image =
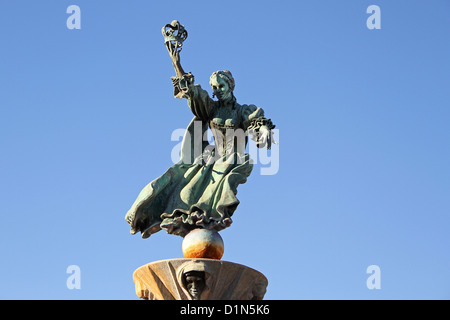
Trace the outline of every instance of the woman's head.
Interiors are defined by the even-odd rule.
[[[210,84],[213,90],[213,96],[217,96],[218,100],[227,101],[233,97],[233,91],[235,86],[235,82],[231,72],[227,70],[217,71],[212,74],[210,78]]]
[[[198,300],[200,297],[205,287],[205,272],[203,271],[189,271],[184,274],[182,280],[183,285],[187,290],[191,296],[194,300]]]

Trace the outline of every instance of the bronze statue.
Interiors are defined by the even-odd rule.
[[[126,215],[126,221],[130,224],[132,235],[140,231],[144,239],[163,228],[170,234],[178,235],[183,237],[193,229],[200,228],[219,231],[229,226],[232,222],[231,218],[240,201],[236,198],[238,184],[245,183],[253,168],[249,155],[245,154],[248,132],[259,148],[266,147],[270,149],[272,141],[272,129],[275,128],[270,119],[265,118],[263,110],[253,105],[239,104],[234,95],[235,81],[230,71],[225,70],[214,72],[211,76],[209,82],[213,91],[212,98],[198,84],[194,84],[194,75],[184,72],[180,63],[180,53],[183,42],[187,37],[187,32],[179,22],[175,20],[170,24],[164,26],[162,31],[176,74],[172,79],[175,98],[185,98],[194,116],[186,130],[183,140],[180,161],[172,166],[160,177],[151,182],[143,189]],[[204,138],[208,127],[212,131],[216,145],[209,145]]]

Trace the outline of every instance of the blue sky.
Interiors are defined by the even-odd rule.
[[[186,127],[193,116],[184,101],[173,98],[170,76],[175,75],[159,29],[176,18],[190,31],[181,56],[183,68],[193,73],[197,82],[210,91],[208,80],[212,72],[228,68],[235,76],[237,102],[261,106],[279,129],[279,169],[276,175],[260,175],[261,163],[256,165],[247,183],[238,187],[239,204],[231,227],[221,232],[225,245],[224,259],[260,270],[270,281],[265,299],[450,299],[450,150],[450,93],[449,86],[450,64],[450,2],[446,1],[185,1],[1,1],[0,6],[0,213],[0,299],[136,299],[132,277],[133,270],[148,262],[181,257],[181,238],[162,231],[145,240],[131,235],[124,216],[142,188],[172,165],[171,151],[177,143],[170,139],[173,130]],[[67,6],[74,4],[81,8],[81,30],[69,30],[66,26]],[[381,8],[381,30],[368,30],[366,7],[374,4]],[[81,289],[69,290],[66,285],[68,265],[79,265],[81,272]],[[376,264],[381,270],[381,289],[368,290],[366,268]]]

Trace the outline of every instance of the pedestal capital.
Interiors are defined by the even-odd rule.
[[[142,266],[135,270],[133,277],[137,296],[142,299],[159,300],[260,300],[264,297],[268,283],[267,278],[260,272],[244,265],[226,261],[211,259],[169,259],[152,262]]]

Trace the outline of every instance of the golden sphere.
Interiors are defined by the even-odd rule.
[[[222,238],[217,231],[213,230],[203,229],[194,229],[187,234],[184,238],[182,244],[182,251],[185,258],[206,258],[219,260],[222,258],[224,251],[224,244]]]

